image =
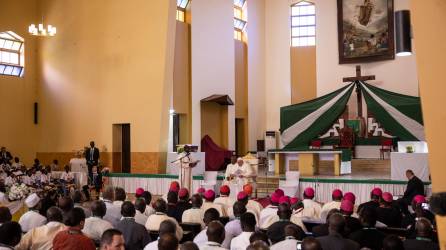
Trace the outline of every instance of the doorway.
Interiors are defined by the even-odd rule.
[[[113,124],[113,172],[127,173],[131,173],[131,151],[130,144],[131,146],[130,137],[130,124]]]

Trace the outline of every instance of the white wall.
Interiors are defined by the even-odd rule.
[[[297,0],[265,0],[265,49],[266,109],[266,130],[279,129],[280,123],[280,107],[290,104],[291,99],[290,90],[290,5],[297,2]],[[317,95],[320,96],[339,88],[344,85],[341,78],[355,75],[355,64],[338,64],[337,7],[337,2],[333,0],[312,0],[316,5],[316,20],[317,26],[316,30],[317,78]],[[394,60],[383,61],[372,63],[361,64],[363,74],[375,74],[377,81],[369,81],[374,85],[388,90],[410,95],[418,95],[418,80],[415,57],[410,55],[409,57],[398,57]],[[395,10],[409,9],[410,0],[395,0]],[[356,113],[356,98],[354,93],[349,103],[351,117]]]
[[[316,31],[317,61],[317,94],[320,96],[339,88],[345,84],[341,82],[343,77],[355,75],[355,64],[338,64],[337,7],[336,1],[314,0],[316,7],[316,13],[317,27]],[[363,75],[368,74],[376,75],[376,80],[369,82],[381,88],[399,93],[418,96],[418,80],[415,56],[407,57],[396,57],[395,60],[390,60],[371,63],[361,63]],[[395,10],[405,9],[409,9],[410,0],[395,0]],[[350,113],[356,112],[356,98],[354,94],[349,103]]]
[[[278,130],[280,126],[280,107],[291,104],[290,69],[290,16],[289,18],[290,6],[288,0],[265,0],[265,61],[266,97],[265,101],[266,107],[266,130]]]
[[[233,31],[233,1],[209,0],[193,0],[191,4],[192,23],[191,24],[191,45],[192,77],[192,144],[201,145],[201,129],[200,100],[214,94],[226,94],[230,96],[232,100],[235,100],[234,50]],[[229,129],[228,134],[228,143],[230,151],[235,148],[235,117],[234,106],[228,106],[228,125]]]
[[[263,131],[265,131],[266,125],[265,109],[266,107],[265,100],[266,96],[265,75],[265,0],[251,0],[247,2],[248,17],[249,16],[247,28],[248,56],[248,116],[249,150],[253,151],[256,150],[256,140],[263,139]]]

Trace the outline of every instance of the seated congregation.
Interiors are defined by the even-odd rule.
[[[301,197],[286,197],[281,189],[276,190],[265,199],[253,199],[252,194],[253,187],[247,183],[236,196],[236,201],[230,198],[230,189],[227,185],[220,186],[219,195],[213,190],[198,189],[194,194],[176,182],[172,182],[167,195],[152,198],[152,193],[139,187],[134,194],[126,193],[123,188],[107,186],[102,190],[100,199],[92,199],[80,190],[73,190],[68,193],[31,193],[24,201],[29,210],[21,216],[18,222],[13,222],[10,210],[6,207],[0,207],[0,249],[97,249],[143,249],[147,250],[204,249],[230,249],[234,250],[271,249],[275,250],[296,249],[439,249],[435,226],[435,218],[425,205],[428,201],[422,194],[406,194],[411,204],[401,209],[403,202],[394,200],[392,194],[375,187],[370,193],[370,201],[360,204],[355,204],[355,194],[335,189],[332,193],[332,201],[325,204],[319,203],[315,198],[315,191],[310,186],[304,190]]]

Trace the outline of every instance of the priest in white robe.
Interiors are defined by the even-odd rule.
[[[192,168],[196,166],[199,161],[194,161],[190,154],[190,148],[187,144],[184,147],[184,152],[180,154],[176,162],[179,166],[179,182],[181,187],[190,190],[192,190]]]

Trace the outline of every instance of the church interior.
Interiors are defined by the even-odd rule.
[[[88,148],[92,140],[100,152],[100,166],[108,170],[109,184],[121,186],[130,194],[141,185],[152,186],[152,194],[162,195],[168,193],[167,183],[178,178],[178,153],[188,144],[198,165],[192,168],[190,190],[207,185],[220,187],[232,155],[255,165],[256,195],[264,198],[277,187],[289,188],[289,178],[298,173],[296,188],[314,187],[322,202],[331,200],[331,188],[338,186],[362,192],[358,199],[363,202],[369,199],[369,189],[376,185],[391,188],[396,194],[403,195],[407,179],[405,173],[410,168],[422,180],[428,195],[446,192],[444,160],[441,150],[446,139],[446,88],[443,82],[446,53],[446,31],[441,25],[446,24],[446,0],[131,0],[0,0],[0,115],[0,144],[29,167],[37,159],[45,166],[57,161],[62,166],[69,164],[76,154]],[[436,216],[440,246],[446,247],[446,219]]]

